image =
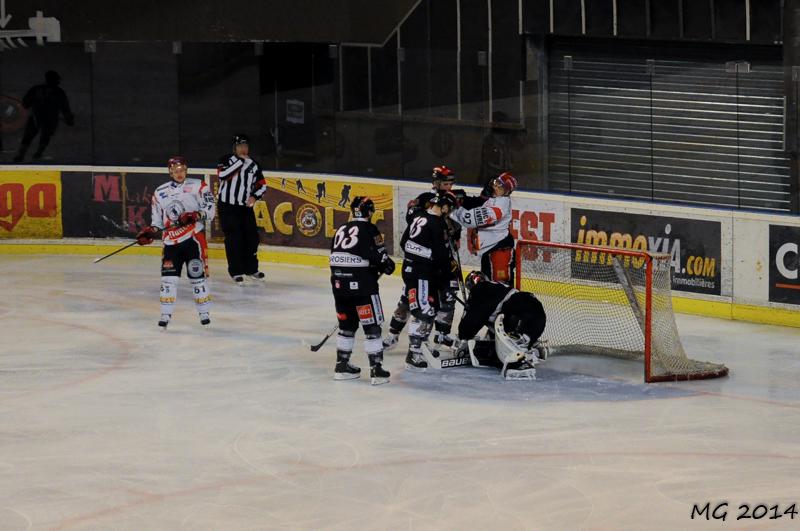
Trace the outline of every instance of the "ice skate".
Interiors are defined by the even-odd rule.
[[[210,326],[211,321],[209,313],[205,312],[199,314],[200,322],[201,325],[205,328],[211,327]]]
[[[527,359],[523,359],[522,361],[509,363],[506,367],[503,375],[506,380],[536,380],[536,371],[533,363]]]
[[[398,344],[399,340],[399,334],[395,334],[390,332],[382,341],[384,351],[392,350]]]
[[[260,271],[258,271],[255,273],[246,275],[252,280],[257,281],[262,281],[260,282],[266,281],[266,274]]]
[[[338,361],[335,367],[334,380],[343,380],[356,379],[360,377],[361,369],[347,361]]]
[[[371,366],[370,373],[371,378],[370,381],[371,385],[379,385],[389,383],[390,372],[385,370],[380,363]]]
[[[454,338],[448,334],[443,333],[438,331],[434,336],[434,342],[437,346],[441,346],[451,348],[455,342]]]
[[[424,356],[421,352],[417,352],[409,351],[406,357],[406,365],[409,370],[419,372],[425,372],[428,366],[427,361]]]
[[[158,326],[161,331],[166,331],[168,325],[171,319],[171,315],[167,314],[161,314],[160,318],[158,322]]]

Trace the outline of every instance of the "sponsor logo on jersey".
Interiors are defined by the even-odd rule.
[[[405,251],[411,254],[430,259],[432,256],[432,250],[424,246],[418,244],[412,241],[407,241],[405,245]]]
[[[350,282],[350,284],[349,285],[351,290],[355,290],[359,289],[359,283],[357,282]]]
[[[341,284],[339,280],[338,279],[334,281],[334,285],[336,289],[340,289],[341,288]]]
[[[322,217],[319,210],[314,204],[306,203],[299,208],[296,215],[296,224],[300,232],[307,237],[314,237],[319,233],[322,227]]]
[[[201,276],[204,271],[204,265],[202,260],[198,259],[193,259],[188,262],[187,266],[187,270],[188,276],[196,278]]]
[[[195,298],[195,302],[198,304],[202,304],[204,303],[211,302],[212,298],[211,295],[205,295],[207,296]]]
[[[346,321],[348,317],[347,314],[337,312],[337,319],[340,321]]]
[[[416,288],[412,288],[408,290],[408,297],[409,305],[410,309],[414,309],[418,308],[417,296],[417,292]]]
[[[381,303],[380,297],[377,295],[372,295],[371,298],[376,315],[377,324],[381,325],[384,321],[384,316]]]
[[[360,322],[364,325],[373,324],[375,323],[375,317],[373,313],[372,307],[371,303],[366,305],[360,305],[356,307]]]
[[[338,252],[334,252],[330,254],[329,262],[330,266],[360,267],[369,267],[369,261],[359,256],[348,253]]]
[[[160,297],[160,303],[173,303],[176,301],[176,297]]]

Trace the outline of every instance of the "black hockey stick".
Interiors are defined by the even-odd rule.
[[[311,352],[317,352],[326,342],[338,329],[340,325],[336,324],[331,330],[318,344],[312,345],[310,347]]]
[[[108,258],[129,248],[138,243],[138,242],[139,241],[135,240],[134,241],[108,254],[102,257],[98,258],[93,261],[93,263],[97,263]]]

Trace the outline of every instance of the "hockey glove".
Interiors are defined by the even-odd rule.
[[[158,229],[152,226],[147,226],[142,229],[136,236],[136,240],[139,245],[147,245],[153,242],[158,232]]]
[[[456,208],[460,207],[463,203],[466,198],[467,198],[467,194],[465,190],[463,189],[453,189],[452,192],[455,195],[456,199]]]
[[[395,269],[395,263],[391,258],[387,257],[383,262],[383,272],[387,275],[392,275]]]
[[[190,225],[198,222],[201,218],[201,213],[194,211],[190,212],[185,212],[180,215],[178,221],[179,225],[184,226]]]
[[[480,196],[485,198],[489,198],[493,197],[494,193],[494,189],[493,184],[494,182],[494,178],[490,178],[485,184],[480,194]]]
[[[459,265],[457,261],[453,259],[453,260],[450,261],[450,272],[453,273],[457,273],[459,270]]]

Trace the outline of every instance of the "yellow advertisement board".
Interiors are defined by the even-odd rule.
[[[327,179],[322,174],[319,178],[267,177],[267,190],[262,201],[257,202],[254,209],[262,243],[282,246],[327,249],[330,245],[330,240],[338,227],[347,221],[350,215],[350,203],[355,196],[368,196],[375,202],[376,211],[372,220],[385,236],[387,248],[392,249],[393,225],[393,190],[391,186],[360,182],[350,182]],[[212,236],[218,239],[223,236],[216,219],[212,227]]]
[[[57,171],[0,171],[0,239],[49,238],[62,238],[63,233],[61,213],[61,174]]]

